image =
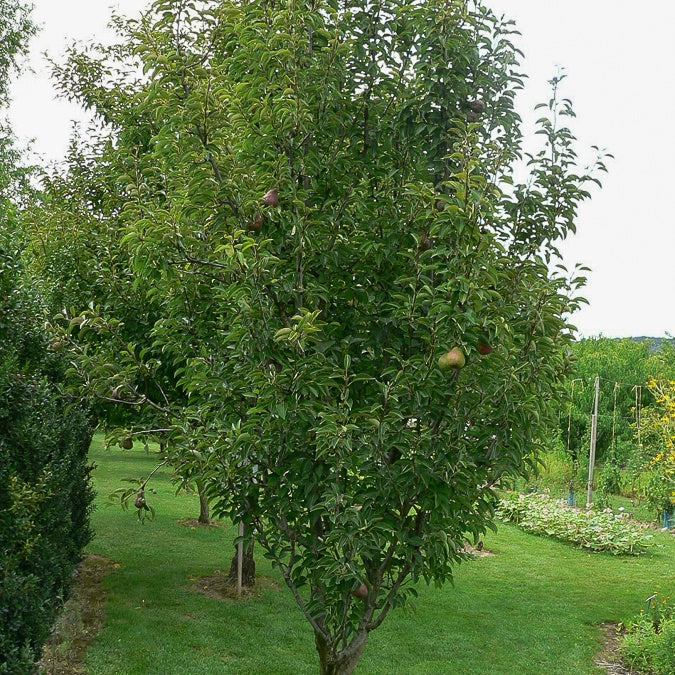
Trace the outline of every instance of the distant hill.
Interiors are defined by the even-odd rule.
[[[636,337],[632,337],[631,339],[637,342],[649,341],[651,343],[650,348],[650,353],[652,353],[659,350],[664,343],[668,343],[672,346],[675,346],[675,338],[653,337],[641,336]]]

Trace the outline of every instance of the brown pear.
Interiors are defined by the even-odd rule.
[[[146,502],[144,493],[144,489],[139,489],[134,501],[134,506],[139,509],[146,507]]]
[[[433,242],[427,235],[426,233],[421,233],[419,238],[418,249],[423,252],[428,250],[432,248]]]
[[[272,188],[263,196],[262,201],[264,205],[273,207],[279,205],[279,197],[278,193],[276,189]]]
[[[476,99],[469,102],[469,106],[470,110],[477,114],[483,113],[485,109],[485,105],[482,99]]]
[[[356,597],[363,598],[367,597],[368,591],[366,584],[362,583],[359,587],[351,591],[351,594]]]
[[[258,231],[261,229],[264,222],[264,216],[261,214],[257,214],[252,220],[248,221],[247,226],[248,229],[254,231]]]

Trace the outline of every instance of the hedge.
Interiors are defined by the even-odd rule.
[[[29,289],[21,286],[17,253],[0,240],[0,673],[31,673],[62,605],[68,596],[74,569],[80,560],[82,550],[92,537],[89,518],[93,496],[87,455],[91,432],[86,410],[80,405],[59,395],[64,370],[63,356],[49,350],[47,338],[39,324],[39,308]]]

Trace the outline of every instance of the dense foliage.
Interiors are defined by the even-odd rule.
[[[90,431],[85,410],[59,397],[58,384],[64,376],[64,361],[48,351],[47,338],[38,323],[40,307],[20,283],[17,251],[12,248],[6,231],[0,231],[0,551],[0,672],[29,672],[68,593],[73,570],[84,546],[91,538],[88,517],[92,497],[87,460]]]
[[[669,598],[653,597],[649,599],[647,609],[634,619],[627,622],[625,626],[625,632],[621,639],[620,652],[623,662],[634,672],[655,675],[671,675],[675,670],[675,610]]]
[[[657,511],[672,511],[675,506],[675,380],[659,380],[651,379],[647,384],[656,402],[642,417],[642,438],[648,445],[646,468],[649,474],[649,480],[646,486],[646,495],[648,503]]]
[[[279,569],[315,633],[322,672],[351,673],[372,630],[415,592],[410,582],[450,580],[466,537],[479,536],[491,522],[494,484],[504,476],[528,474],[562,394],[572,332],[564,317],[575,309],[580,278],[553,270],[559,241],[574,229],[574,218],[591,176],[577,170],[573,135],[561,121],[573,114],[568,101],[558,99],[558,80],[540,123],[545,146],[529,160],[528,182],[515,185],[512,171],[522,152],[513,98],[521,84],[511,26],[501,24],[482,4],[433,0],[411,4],[387,0],[366,7],[352,1],[297,3],[158,0],[140,21],[119,26],[127,41],[113,49],[74,54],[60,71],[63,90],[96,112],[104,130],[89,152],[78,152],[105,188],[78,200],[76,270],[142,299],[134,313],[93,293],[91,307],[63,313],[74,349],[73,370],[97,396],[152,412],[134,432],[152,434],[160,417],[178,471],[203,477],[221,513],[243,522]],[[35,217],[34,242],[45,242],[40,223],[70,221],[61,196],[47,192],[43,218]],[[88,267],[89,228],[104,235],[105,262]],[[67,195],[84,174],[72,166],[52,184]],[[44,255],[42,270],[60,263]]]

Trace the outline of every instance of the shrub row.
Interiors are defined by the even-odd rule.
[[[62,359],[48,350],[45,337],[36,320],[39,315],[28,291],[19,286],[16,259],[0,242],[0,673],[33,673],[43,644],[68,593],[74,568],[80,559],[82,549],[90,539],[89,516],[93,494],[90,486],[87,453],[91,434],[86,412],[79,406],[60,397],[57,389],[63,370]]]
[[[647,534],[644,529],[629,522],[620,514],[615,516],[610,510],[602,511],[575,509],[568,506],[563,502],[541,494],[526,495],[511,493],[500,498],[496,511],[497,516],[501,521],[517,523],[522,529],[534,534],[549,536],[594,551],[606,551],[616,554],[640,554],[650,543],[651,535]]]

